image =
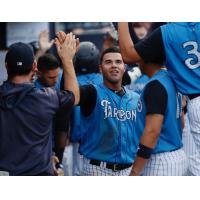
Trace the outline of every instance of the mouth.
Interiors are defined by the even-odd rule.
[[[118,70],[114,70],[110,71],[110,74],[114,76],[116,76],[120,73],[119,72]]]

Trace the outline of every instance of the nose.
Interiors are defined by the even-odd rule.
[[[116,68],[117,67],[117,63],[115,62],[113,62],[112,65],[113,68]]]

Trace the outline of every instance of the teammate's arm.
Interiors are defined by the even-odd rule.
[[[152,151],[156,145],[159,137],[163,121],[164,116],[159,114],[150,114],[146,116],[146,120],[145,124],[146,124],[143,134],[140,141],[140,148],[144,148],[145,149],[144,151]],[[130,175],[139,176],[149,158],[148,157],[144,158],[143,154],[139,155],[137,155],[136,159],[134,162],[131,173]],[[139,149],[142,151],[144,150],[143,149]],[[148,154],[148,153],[149,152],[145,153]]]
[[[64,32],[61,31],[57,33],[57,37],[55,40],[55,42],[58,54],[62,61],[63,66],[64,82],[64,89],[70,91],[72,91],[75,97],[75,101],[74,105],[76,105],[79,103],[80,97],[78,84],[75,73],[73,63],[73,58],[75,54],[76,50],[76,44],[77,42],[74,35],[71,33],[66,35]]]
[[[93,111],[96,105],[97,96],[97,92],[95,87],[92,85],[82,85],[84,86],[80,86],[80,104],[79,102],[81,112],[85,117],[89,116]]]
[[[126,22],[122,22],[118,23],[118,29],[119,39],[119,43],[123,60],[126,63],[130,63],[137,62],[141,60],[141,58],[135,49],[134,46],[133,42],[130,35],[129,30],[128,23]]]
[[[133,63],[137,62],[141,60],[145,61],[147,63],[153,63],[162,64],[165,60],[165,53],[163,41],[162,36],[161,28],[158,28],[155,30],[149,35],[144,39],[134,44],[130,36],[128,27],[127,23],[119,23],[118,29],[119,35],[119,42],[123,59],[125,63]]]
[[[49,37],[49,33],[46,29],[45,31],[42,31],[39,35],[39,49],[37,51],[35,56],[36,60],[38,60],[40,56],[44,55],[52,46],[54,42],[54,40],[51,40],[50,42]]]
[[[165,89],[157,80],[150,82],[146,87],[144,91],[144,102],[146,106],[146,116],[145,127],[142,135],[140,141],[139,149],[137,153],[137,156],[133,164],[132,170],[130,174],[135,176],[140,175],[140,174],[146,163],[150,157],[157,143],[161,130],[163,122],[165,112],[167,105],[167,100],[168,98],[167,93]]]

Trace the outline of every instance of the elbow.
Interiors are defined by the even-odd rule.
[[[133,63],[132,59],[127,55],[129,54],[123,53],[122,54],[122,58],[124,63],[127,64],[132,64]]]
[[[132,64],[138,62],[140,59],[140,57],[138,56],[136,51],[135,50],[133,46],[128,47],[130,48],[121,48],[121,52],[122,58],[124,62],[124,63],[128,64]]]

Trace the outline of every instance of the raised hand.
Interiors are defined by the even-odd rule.
[[[54,42],[54,40],[49,41],[49,32],[45,30],[46,31],[42,31],[39,36],[39,43],[40,51],[41,49],[44,53],[45,52],[51,48]]]
[[[75,36],[75,35],[72,34],[72,32],[68,34],[66,34],[62,31],[59,31],[57,34],[57,38],[55,39],[55,43],[59,57],[62,59],[72,60],[76,52],[77,39],[76,41]]]

